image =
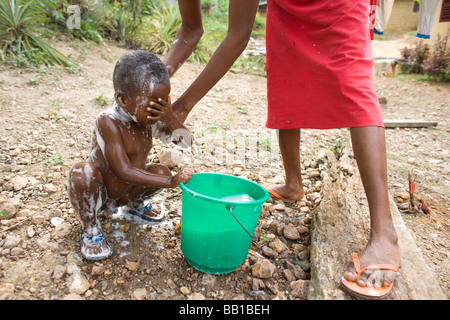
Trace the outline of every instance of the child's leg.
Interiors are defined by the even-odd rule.
[[[286,176],[286,180],[285,184],[266,186],[269,191],[273,191],[285,199],[290,200],[300,200],[304,197],[304,193],[301,175],[300,158],[300,129],[279,129],[279,144]]]
[[[153,220],[156,218],[160,218],[161,210],[159,207],[153,204],[150,206],[143,207],[145,201],[155,194],[162,190],[159,188],[151,188],[140,186],[135,186],[131,188],[126,198],[126,203],[123,204],[126,205],[131,209],[130,212],[131,213],[135,212],[140,209],[140,211],[144,208],[151,208],[151,209],[144,211],[139,215],[143,218],[149,218],[149,220]],[[155,164],[151,165],[147,165],[145,169],[147,171],[154,174],[169,176],[172,176],[170,169],[166,166],[162,164]]]
[[[400,251],[397,241],[397,236],[394,228],[390,209],[388,195],[386,153],[384,128],[380,127],[356,127],[351,129],[351,135],[354,152],[369,205],[370,215],[370,225],[371,229],[369,242],[360,257],[361,268],[371,265],[378,264],[392,264],[398,266],[400,261]],[[390,270],[378,270],[375,272],[371,271],[367,272],[363,272],[358,282],[359,286],[372,286],[377,287],[391,283],[395,277],[395,272]],[[356,273],[352,265],[344,276],[347,280],[356,281]]]
[[[93,164],[89,163],[77,163],[71,170],[69,174],[68,189],[69,199],[75,211],[78,215],[82,223],[82,253],[88,259],[100,259],[105,258],[113,252],[107,242],[103,237],[100,223],[96,216],[100,211],[102,206],[106,199],[106,192],[103,183],[103,178]]]

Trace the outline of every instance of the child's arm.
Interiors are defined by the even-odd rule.
[[[159,188],[172,188],[176,187],[184,176],[179,174],[175,176],[166,176],[150,173],[144,170],[132,166],[125,149],[120,131],[116,124],[116,120],[107,115],[100,115],[97,120],[97,140],[99,144],[103,144],[102,151],[107,164],[117,177],[126,182],[136,185]]]
[[[198,101],[202,99],[213,86],[223,77],[243,51],[247,44],[251,34],[256,14],[259,0],[229,0],[229,25],[227,35],[215,52],[207,64],[205,68],[178,100],[173,103],[173,113],[183,124],[189,113]],[[201,23],[201,11],[198,15],[199,8],[197,0],[196,5],[192,5],[187,7],[181,6],[187,2],[191,3],[191,0],[179,0],[180,12],[182,16],[182,21],[189,22],[188,25],[198,28]],[[175,49],[179,51],[177,55],[169,55],[164,62],[167,68],[169,65],[178,67],[187,59],[186,55],[189,51],[191,47],[187,45],[183,46],[178,45],[185,40],[180,38]]]

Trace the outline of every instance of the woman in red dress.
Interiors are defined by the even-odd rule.
[[[365,251],[356,257],[343,277],[344,288],[353,294],[376,298],[386,295],[392,286],[400,257],[396,234],[393,225],[388,201],[385,140],[380,108],[371,77],[373,60],[370,41],[369,26],[374,18],[375,0],[268,0],[267,29],[268,115],[267,128],[279,129],[279,142],[286,174],[286,184],[267,187],[271,194],[283,199],[301,200],[304,196],[300,170],[299,144],[300,140],[300,128],[324,129],[350,127],[355,156],[369,203],[371,223],[371,236]],[[229,0],[229,27],[227,36],[218,48],[202,72],[172,106],[173,112],[183,123],[196,103],[217,83],[243,51],[248,41],[259,0]],[[200,0],[178,0],[182,20],[182,24],[172,47],[164,61],[171,77],[193,51],[203,32],[200,5]]]
[[[279,130],[279,143],[286,175],[285,184],[264,186],[272,196],[287,200],[301,200],[304,195],[300,167],[299,145],[300,141],[300,128],[326,129],[350,127],[352,144],[369,205],[371,222],[370,240],[364,252],[356,256],[342,280],[343,288],[353,294],[369,298],[381,298],[389,293],[399,264],[400,252],[392,220],[388,199],[385,138],[380,106],[373,84],[372,75],[373,57],[372,53],[370,27],[373,21],[374,6],[367,0],[268,0],[266,29],[267,59],[268,115],[266,127]]]

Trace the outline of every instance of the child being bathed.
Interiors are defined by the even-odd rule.
[[[72,205],[82,222],[81,251],[85,259],[98,260],[109,257],[112,253],[112,249],[102,232],[101,226],[97,216],[101,210],[111,213],[121,206],[128,212],[148,220],[162,220],[162,211],[149,202],[149,198],[163,188],[176,188],[180,182],[186,183],[192,178],[192,174],[183,170],[173,176],[168,168],[161,164],[146,165],[147,159],[152,146],[152,131],[166,132],[168,136],[176,130],[182,129],[188,132],[186,127],[173,116],[169,95],[171,88],[167,70],[159,58],[146,50],[137,50],[126,54],[119,59],[114,69],[113,80],[115,95],[115,102],[113,107],[100,113],[96,119],[88,162],[81,162],[74,165],[69,174],[68,188],[69,198]]]

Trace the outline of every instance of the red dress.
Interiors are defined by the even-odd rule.
[[[274,129],[285,129],[302,128],[325,129],[364,126],[383,126],[381,111],[372,78],[373,57],[371,46],[371,31],[374,17],[369,22],[369,12],[374,13],[370,0],[268,0],[266,34],[267,58],[268,114],[266,127]]]

